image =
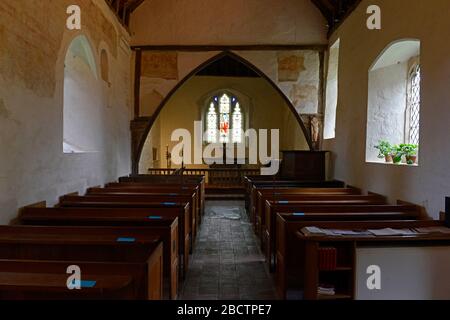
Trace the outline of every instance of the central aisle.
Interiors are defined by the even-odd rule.
[[[275,290],[273,283],[264,263],[264,257],[261,252],[246,213],[243,201],[207,201],[205,207],[205,214],[194,249],[194,253],[191,257],[188,274],[181,295],[181,299],[192,300],[227,300],[263,300],[276,298]]]

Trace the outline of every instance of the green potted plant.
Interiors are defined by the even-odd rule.
[[[411,165],[416,164],[417,161],[417,157],[418,145],[414,144],[402,144],[400,145],[401,151],[405,156],[407,164]]]
[[[398,164],[402,162],[402,158],[404,153],[401,145],[394,145],[392,148],[392,154],[393,162],[394,164]]]
[[[384,158],[387,163],[393,162],[393,158],[392,156],[393,152],[393,148],[391,144],[387,141],[383,140],[381,140],[377,146],[374,147],[379,150],[378,158],[382,159]]]

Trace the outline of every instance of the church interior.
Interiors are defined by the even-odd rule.
[[[450,77],[449,0],[231,0],[1,0],[0,5],[0,300],[342,300],[450,300],[450,172],[447,167],[450,157],[450,90],[445,86]]]

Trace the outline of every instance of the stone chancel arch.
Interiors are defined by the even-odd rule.
[[[311,147],[309,132],[301,120],[299,111],[303,110],[307,113],[317,113],[318,104],[319,68],[319,53],[309,50],[307,51],[294,51],[290,54],[277,52],[244,52],[239,55],[233,52],[224,52],[217,54],[196,67],[181,80],[176,79],[174,70],[169,69],[175,67],[183,68],[187,53],[182,53],[182,57],[178,57],[175,62],[172,54],[166,57],[165,63],[161,64],[161,53],[158,54],[159,65],[165,65],[164,70],[160,69],[162,78],[156,79],[153,71],[153,78],[144,78],[151,68],[143,64],[142,69],[147,71],[142,75],[141,98],[151,92],[154,96],[155,89],[150,89],[152,83],[154,88],[158,86],[162,88],[164,83],[168,88],[172,88],[166,96],[159,92],[158,96],[160,97],[158,106],[146,109],[145,104],[155,101],[142,99],[141,105],[145,111],[152,109],[152,113],[144,116],[151,116],[141,128],[142,132],[139,141],[135,141],[136,145],[134,172],[137,172],[137,164],[141,158],[141,154],[145,159],[145,154],[151,154],[155,152],[149,152],[148,140],[153,140],[147,138],[151,130],[156,123],[161,112],[174,96],[193,78],[204,69],[225,57],[230,58],[253,72],[265,82],[267,86],[266,90],[275,92],[280,97],[280,103],[285,105],[293,116],[294,121],[300,129],[298,136],[292,139],[304,140],[308,149]],[[264,60],[269,65],[271,60],[278,68],[274,71],[270,72],[270,66],[266,67],[268,75],[250,61],[240,56],[245,54],[264,67]],[[293,59],[294,63],[290,65],[282,60],[286,57]],[[148,59],[143,51],[143,62],[148,63]],[[298,96],[291,94],[296,89],[300,91]],[[298,98],[297,105],[292,104],[293,98]],[[160,149],[159,154],[166,152]],[[206,53],[200,53],[205,57]],[[317,71],[317,80],[315,76]],[[142,165],[140,171],[143,171]],[[200,115],[197,120],[201,119]]]

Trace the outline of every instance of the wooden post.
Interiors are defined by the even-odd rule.
[[[140,50],[136,50],[135,63],[135,72],[134,93],[134,118],[137,119],[140,115],[140,89],[141,73],[142,55],[142,51]]]

